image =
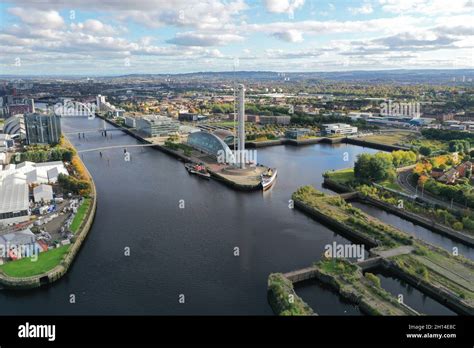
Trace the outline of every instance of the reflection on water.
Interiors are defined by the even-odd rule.
[[[474,249],[466,245],[439,234],[433,232],[421,226],[413,224],[413,223],[395,215],[384,211],[375,207],[358,202],[353,202],[352,205],[377,218],[402,230],[422,240],[445,249],[451,252],[455,246],[458,250],[459,254],[467,258],[474,260]]]

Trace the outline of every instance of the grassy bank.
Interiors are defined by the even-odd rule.
[[[375,275],[371,273],[367,273],[364,275],[360,267],[347,261],[339,259],[326,259],[315,264],[320,274],[320,279],[324,279],[324,282],[337,289],[340,294],[346,299],[358,305],[363,312],[370,315],[413,315],[414,313],[401,304],[389,293],[382,288],[380,284],[380,279]]]
[[[394,255],[388,257],[402,272],[416,278],[417,283],[423,283],[440,293],[444,293],[456,301],[462,302],[464,307],[474,308],[474,262],[463,257],[449,253],[443,249],[426,243],[372,217],[353,207],[338,196],[329,196],[322,193],[310,186],[305,186],[298,189],[293,195],[294,200],[324,215],[329,218],[345,225],[349,231],[365,235],[378,241],[379,247],[371,250],[379,252],[410,245],[413,251],[403,255]]]
[[[318,191],[313,186],[303,186],[296,191],[292,196],[293,200],[300,202],[308,207],[317,211],[343,224],[349,229],[357,232],[377,241],[381,249],[389,249],[404,245],[412,245],[412,238],[391,226],[384,223],[379,220],[368,215],[353,206],[337,195],[327,195]]]
[[[358,181],[354,174],[354,168],[347,168],[345,169],[329,171],[323,174],[328,179],[329,179],[338,184],[357,190],[362,183]],[[377,182],[377,184],[395,190],[399,191],[403,191],[394,178],[389,178],[391,179],[386,179],[382,181]]]
[[[37,261],[32,261],[31,258],[25,258],[18,260],[9,262],[0,266],[0,270],[4,272],[7,275],[13,277],[27,277],[41,274],[49,271],[59,264],[62,260],[64,255],[68,252],[70,245],[60,247],[39,254]]]
[[[348,168],[344,169],[326,172],[324,175],[329,179],[339,184],[344,185],[348,185],[354,182],[355,181],[354,170],[353,168]]]
[[[270,274],[268,281],[269,301],[275,314],[284,316],[299,315],[313,315],[314,313],[312,309],[300,297],[296,295],[291,281],[286,278],[280,273],[276,273],[274,274]]]
[[[76,214],[71,224],[70,229],[73,233],[76,233],[84,220],[87,216],[87,211],[88,213],[91,203],[91,199],[86,197],[78,209]]]

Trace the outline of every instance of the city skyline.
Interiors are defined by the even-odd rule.
[[[82,1],[51,1],[31,2],[19,0],[1,3],[0,47],[4,53],[0,59],[0,75],[29,75],[48,72],[52,75],[86,75],[99,76],[147,73],[184,73],[200,71],[282,71],[293,72],[444,68],[473,68],[473,38],[470,11],[473,1],[403,1],[383,0],[339,1],[323,4],[308,0],[224,1],[219,0],[199,1],[175,1],[171,4],[165,1],[108,1],[104,2]]]

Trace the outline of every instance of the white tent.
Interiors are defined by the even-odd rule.
[[[34,200],[35,202],[39,202],[43,201],[45,202],[49,202],[53,200],[53,191],[52,186],[43,184],[38,186],[33,189]]]

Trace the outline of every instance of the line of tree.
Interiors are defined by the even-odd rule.
[[[396,174],[396,168],[413,164],[417,161],[417,155],[412,151],[407,151],[399,150],[391,153],[379,152],[375,154],[369,154],[365,153],[358,156],[354,167],[354,176],[361,182],[376,182],[394,178]]]
[[[59,174],[58,178],[58,182],[61,187],[66,191],[71,192],[77,195],[79,194],[83,195],[87,195],[90,191],[90,185],[89,181],[81,179],[75,178],[75,177],[63,174]]]
[[[431,129],[422,129],[421,132],[424,137],[428,139],[435,140],[449,141],[454,140],[467,140],[471,143],[474,142],[474,133],[464,132],[451,130]]]
[[[56,147],[55,148],[44,150],[46,149],[32,149],[25,152],[20,153],[19,159],[14,155],[14,159],[16,163],[20,163],[26,161],[34,162],[37,163],[53,161],[61,161],[70,162],[74,155],[74,150],[66,148]]]

